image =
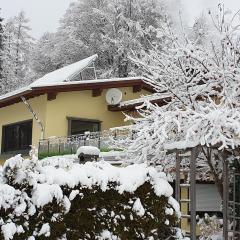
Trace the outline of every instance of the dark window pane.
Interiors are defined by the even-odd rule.
[[[82,134],[83,134],[88,131],[92,132],[96,132],[100,130],[100,123],[98,122],[85,121],[79,120],[72,120],[71,125],[71,135]]]
[[[3,126],[3,135],[2,139],[3,147],[3,152],[14,151],[21,150],[25,150],[29,149],[31,144],[32,144],[32,121],[28,121],[24,122]]]
[[[238,187],[240,184],[240,175],[235,175],[235,202],[240,203],[240,188]]]

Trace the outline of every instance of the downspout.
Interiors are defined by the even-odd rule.
[[[30,113],[31,113],[38,124],[40,128],[41,134],[40,139],[44,139],[44,127],[41,121],[38,117],[36,113],[34,111],[31,106],[27,101],[25,97],[21,96],[20,97],[22,101],[27,107]]]

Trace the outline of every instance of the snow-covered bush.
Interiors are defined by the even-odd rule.
[[[220,219],[216,216],[210,216],[207,214],[206,214],[203,216],[205,217],[200,219],[198,225],[199,225],[200,233],[201,233],[200,240],[222,240],[222,220]]]
[[[41,161],[34,160],[23,160],[19,155],[6,162],[0,175],[0,239],[72,239],[165,239],[178,233],[178,239],[182,239],[177,231],[176,226],[180,216],[178,204],[172,196],[173,190],[167,181],[165,174],[143,164],[133,165],[123,168],[117,168],[103,161],[99,162],[89,162],[81,165],[63,157],[46,159]]]

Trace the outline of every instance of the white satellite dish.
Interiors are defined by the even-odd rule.
[[[113,89],[109,89],[106,94],[106,102],[110,105],[116,105],[120,103],[122,99],[122,93],[119,89],[115,88],[111,88]]]

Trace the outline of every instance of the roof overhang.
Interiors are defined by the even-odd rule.
[[[137,107],[141,106],[145,107],[143,105],[145,101],[144,98],[142,98],[137,102],[132,104],[122,105],[121,104],[117,105],[109,105],[108,108],[109,111],[117,112],[118,111],[133,111],[137,109]],[[164,97],[160,97],[157,99],[152,100],[148,100],[150,103],[155,104],[159,106],[163,106],[171,102],[172,98],[171,96],[168,96]]]
[[[62,92],[82,91],[87,90],[100,90],[112,88],[132,87],[138,91],[144,89],[151,93],[157,92],[156,91],[153,83],[144,78],[138,77],[132,78],[124,78],[108,79],[90,80],[70,82],[64,82],[57,84],[51,84],[43,86],[29,87],[18,90],[0,97],[0,108],[8,106],[16,103],[21,102],[21,96],[23,96],[27,99],[33,98],[41,95],[48,94],[56,94]]]

